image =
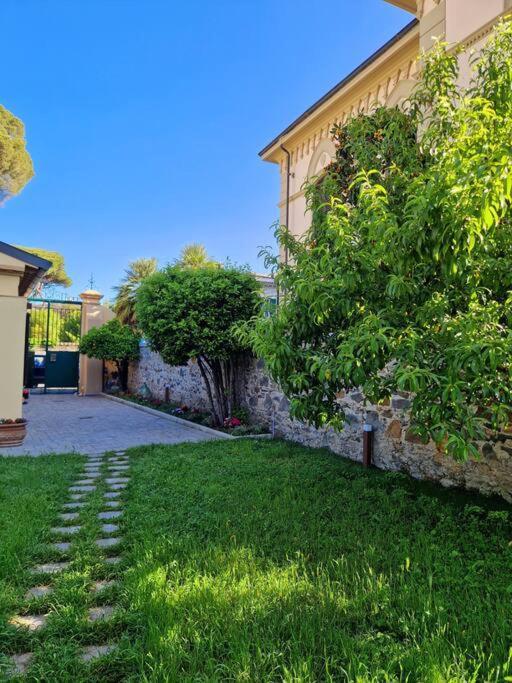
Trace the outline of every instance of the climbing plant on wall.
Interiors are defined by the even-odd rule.
[[[415,430],[424,440],[433,439],[441,448],[460,460],[477,454],[477,442],[510,422],[512,391],[512,145],[512,25],[503,22],[473,64],[473,81],[467,89],[457,87],[458,57],[439,44],[424,60],[421,80],[406,112],[380,109],[368,116],[357,116],[345,128],[332,131],[338,146],[337,157],[325,176],[308,185],[307,196],[312,215],[311,229],[299,239],[280,226],[276,237],[291,255],[286,266],[267,253],[267,263],[278,268],[277,281],[285,296],[275,317],[255,319],[243,332],[291,400],[292,415],[315,425],[343,428],[344,420],[341,392],[360,386],[369,402],[380,402],[396,391],[412,392],[412,418]]]

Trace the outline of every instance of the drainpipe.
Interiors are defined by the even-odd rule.
[[[289,218],[290,196],[290,180],[291,172],[290,174],[291,155],[288,149],[286,149],[281,143],[280,147],[284,152],[287,156],[286,171],[286,193],[285,224],[288,230],[289,228]],[[288,249],[286,246],[285,251],[285,265],[289,264],[288,263]]]
[[[373,453],[373,425],[366,423],[363,426],[363,467],[368,468],[372,465]]]

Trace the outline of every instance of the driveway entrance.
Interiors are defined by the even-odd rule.
[[[191,426],[178,424],[173,422],[109,400],[100,396],[87,396],[42,394],[31,396],[27,405],[24,406],[24,416],[28,421],[28,432],[23,446],[9,449],[0,449],[0,455],[38,455],[52,453],[66,453],[75,452],[83,454],[102,453],[109,450],[120,450],[135,446],[161,443],[170,444],[204,441],[213,438]]]

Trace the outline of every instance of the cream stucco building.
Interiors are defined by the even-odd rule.
[[[335,148],[329,134],[333,125],[346,122],[351,116],[360,112],[369,112],[377,105],[394,106],[407,98],[413,89],[418,69],[418,59],[423,50],[427,50],[432,46],[434,38],[439,38],[452,45],[464,44],[464,51],[461,55],[461,82],[467,82],[469,78],[469,54],[483,45],[498,20],[512,9],[512,0],[384,0],[407,11],[412,15],[411,20],[401,31],[309,108],[268,144],[260,153],[262,159],[279,165],[281,185],[279,205],[281,224],[288,225],[293,234],[300,235],[309,227],[303,185],[305,180],[318,174],[333,159]]]
[[[25,343],[27,308],[27,297],[43,276],[51,266],[51,262],[0,241],[0,419],[19,419],[22,415],[22,397],[25,351]]]

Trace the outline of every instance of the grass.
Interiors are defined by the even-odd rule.
[[[503,681],[512,671],[509,648],[512,642],[512,529],[509,506],[502,502],[419,484],[402,475],[368,471],[328,453],[280,442],[254,441],[221,442],[136,448],[131,451],[131,481],[125,495],[123,566],[108,569],[121,583],[107,599],[121,606],[114,621],[104,624],[85,624],[84,609],[92,603],[87,582],[106,573],[91,542],[96,535],[100,490],[83,513],[84,529],[73,555],[73,571],[56,582],[56,595],[43,606],[53,611],[46,635],[20,635],[0,623],[0,651],[19,652],[31,649],[38,654],[29,676],[30,681],[273,681],[442,682]],[[30,541],[8,549],[7,566],[28,566],[28,555],[40,553],[47,527],[55,522],[56,508],[50,506],[35,521],[24,515],[21,534]],[[75,660],[78,645],[118,641],[117,653],[87,668]],[[51,479],[50,501],[73,470],[65,458],[59,471],[52,458],[39,458],[40,478]],[[15,482],[10,500],[25,490],[26,463],[12,460],[0,472],[0,491],[7,480]],[[23,571],[3,604],[3,618],[13,608],[26,608],[21,595],[28,585]],[[7,508],[1,499],[0,513]]]
[[[49,456],[44,458],[0,458],[0,618],[7,614],[12,607],[18,603],[26,588],[29,577],[28,570],[47,536],[51,520],[59,510],[59,501],[65,493],[69,479],[79,465],[75,457]]]
[[[102,508],[103,484],[87,498],[87,507],[80,510],[81,533],[72,537],[73,545],[69,552],[62,553],[49,547],[50,541],[71,540],[51,533],[50,528],[55,525],[66,526],[58,517],[63,502],[69,500],[67,489],[80,475],[85,458],[74,456],[44,456],[35,458],[0,459],[0,518],[3,522],[7,515],[8,525],[0,524],[0,542],[2,549],[0,564],[0,681],[6,672],[8,655],[29,652],[34,653],[34,659],[26,680],[55,682],[86,681],[95,683],[126,680],[132,645],[133,629],[121,605],[112,619],[107,622],[88,623],[86,619],[86,608],[106,604],[120,605],[121,583],[96,595],[90,592],[91,585],[94,580],[121,578],[124,565],[105,565],[102,561],[102,554],[93,543],[96,538],[109,535],[100,533],[97,514]],[[110,643],[115,641],[119,646],[117,653],[86,666],[77,657],[81,646]],[[51,614],[43,631],[32,632],[14,628],[8,621],[14,614],[47,614]],[[58,575],[31,575],[30,569],[35,563],[70,561],[69,571]],[[51,583],[53,592],[45,597],[27,600],[23,597],[29,587]],[[70,520],[69,525],[78,523]]]
[[[512,641],[512,571],[511,528],[507,505],[453,492],[443,494],[400,475],[365,470],[325,452],[278,442],[239,442],[138,449],[134,454],[134,486],[129,501],[130,568],[126,580],[127,598],[141,625],[141,651],[149,654],[139,662],[138,681],[499,681],[509,669],[509,648]]]

